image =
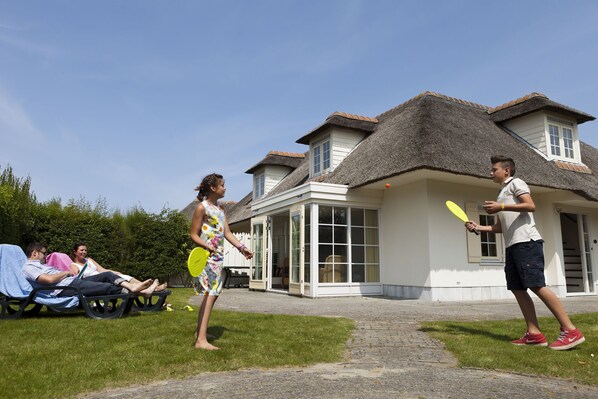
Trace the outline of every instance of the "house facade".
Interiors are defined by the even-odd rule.
[[[272,152],[246,172],[254,177],[253,191],[227,211],[229,224],[234,231],[249,234],[254,257],[251,264],[250,289],[281,292],[309,297],[373,295],[430,300],[476,300],[508,298],[504,276],[504,243],[501,235],[468,233],[462,224],[445,207],[445,200],[452,200],[461,206],[471,218],[482,224],[493,224],[496,216],[485,214],[482,205],[485,200],[495,200],[500,188],[489,177],[491,155],[501,154],[513,157],[517,167],[516,175],[529,183],[537,209],[534,216],[545,243],[547,285],[559,295],[596,295],[597,287],[595,247],[598,248],[598,150],[579,140],[579,126],[595,117],[534,93],[494,108],[430,92],[425,92],[373,118],[335,112],[316,128],[296,141],[307,146],[304,154]]]

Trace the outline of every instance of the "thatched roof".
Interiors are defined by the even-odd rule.
[[[332,126],[342,127],[362,131],[368,133],[370,133],[374,131],[378,122],[376,118],[367,117],[351,114],[340,112],[335,112],[328,116],[324,123],[314,129],[306,135],[295,141],[300,144],[309,144],[310,140],[325,129]]]
[[[491,120],[497,122],[501,122],[528,114],[536,111],[543,110],[551,111],[572,117],[579,124],[596,119],[593,116],[575,109],[553,101],[543,94],[539,93],[532,93],[528,95],[494,108],[488,110]]]
[[[270,197],[284,192],[310,181],[315,181],[346,185],[350,188],[356,188],[416,170],[434,170],[459,175],[488,179],[490,157],[498,153],[514,158],[517,166],[517,175],[531,185],[572,191],[591,201],[598,201],[598,149],[582,142],[580,146],[583,165],[575,165],[560,161],[549,161],[526,143],[501,125],[500,121],[542,109],[549,110],[575,117],[578,123],[594,120],[593,116],[552,101],[542,94],[534,93],[498,107],[493,108],[431,92],[425,92],[373,118],[358,117],[348,118],[335,113],[322,125],[296,142],[304,142],[328,126],[339,126],[342,120],[348,123],[343,126],[368,131],[368,135],[332,172],[309,179],[309,154],[306,153],[294,170],[265,196]],[[252,192],[230,208],[227,214],[229,225],[251,219]]]
[[[245,173],[251,174],[260,167],[268,165],[283,166],[288,167],[294,169],[301,163],[305,156],[305,154],[301,153],[296,153],[275,151],[271,151],[266,155],[267,156],[255,165],[248,169]]]
[[[251,219],[251,204],[253,196],[253,192],[249,192],[244,198],[239,201],[235,203],[226,210],[226,215],[228,224],[231,225]]]
[[[489,107],[429,92],[425,92],[396,107],[377,116],[378,121],[374,132],[362,141],[333,172],[318,177],[317,181],[346,185],[352,189],[412,171],[425,169],[488,179],[490,157],[498,153],[512,157],[517,165],[517,175],[533,185],[573,191],[592,201],[598,201],[598,150],[581,142],[581,159],[587,166],[584,171],[564,168],[556,163],[547,160],[535,150],[491,119]],[[266,196],[275,195],[308,181],[309,169],[309,160],[307,156],[302,164]],[[538,96],[531,96],[528,100],[520,102],[525,106],[526,101],[533,101],[532,109]],[[541,101],[545,104],[557,104],[545,98]],[[584,114],[589,121],[592,115]]]

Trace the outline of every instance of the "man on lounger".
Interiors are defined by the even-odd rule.
[[[47,246],[39,243],[32,243],[27,247],[26,254],[28,259],[23,268],[23,273],[25,277],[31,284],[35,288],[42,286],[53,285],[78,287],[84,296],[99,296],[126,293],[132,292],[137,293],[151,285],[152,281],[151,279],[135,284],[128,283],[127,281],[111,272],[105,272],[86,278],[85,280],[78,278],[70,271],[62,271],[45,265],[45,261],[47,250]],[[73,295],[73,291],[56,289],[51,295],[60,297]]]

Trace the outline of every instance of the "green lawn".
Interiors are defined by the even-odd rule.
[[[430,322],[422,323],[422,330],[446,344],[447,349],[457,357],[460,366],[501,370],[529,374],[536,374],[571,379],[581,383],[598,386],[598,312],[571,316],[572,321],[584,334],[586,342],[568,351],[556,351],[543,347],[514,346],[509,341],[520,337],[525,330],[524,320],[461,322]],[[554,318],[540,318],[540,325],[549,342],[554,341],[558,336],[559,326]]]
[[[215,343],[221,351],[202,351],[193,348],[197,309],[192,312],[182,309],[193,294],[192,289],[175,289],[168,301],[172,304],[173,312],[142,313],[114,320],[93,320],[86,318],[82,312],[72,315],[55,315],[42,313],[34,318],[0,321],[0,338],[3,345],[0,354],[0,363],[3,367],[3,375],[0,379],[0,392],[9,393],[11,398],[39,398],[72,397],[79,393],[158,380],[182,378],[202,372],[236,370],[241,368],[291,366],[340,361],[354,326],[353,320],[338,318],[251,314],[215,310],[210,321],[209,333],[218,337]]]

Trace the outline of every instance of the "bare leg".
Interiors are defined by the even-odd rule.
[[[576,327],[572,323],[559,298],[547,287],[542,287],[540,288],[533,288],[531,289],[544,303],[552,313],[558,321],[562,329],[569,330],[574,330]]]
[[[149,279],[145,281],[137,284],[133,284],[129,282],[124,281],[124,282],[120,284],[120,286],[126,288],[130,291],[134,293],[137,293],[147,288],[152,284],[152,281],[153,280]]]
[[[212,350],[218,350],[219,348],[209,343],[207,339],[207,331],[210,315],[215,302],[217,300],[217,296],[209,295],[205,294],[200,308],[198,322],[198,334],[197,339],[195,344],[195,348],[201,349]]]
[[[516,298],[525,320],[528,332],[534,334],[540,333],[539,323],[538,322],[534,304],[532,299],[526,290],[514,290],[512,291]]]

